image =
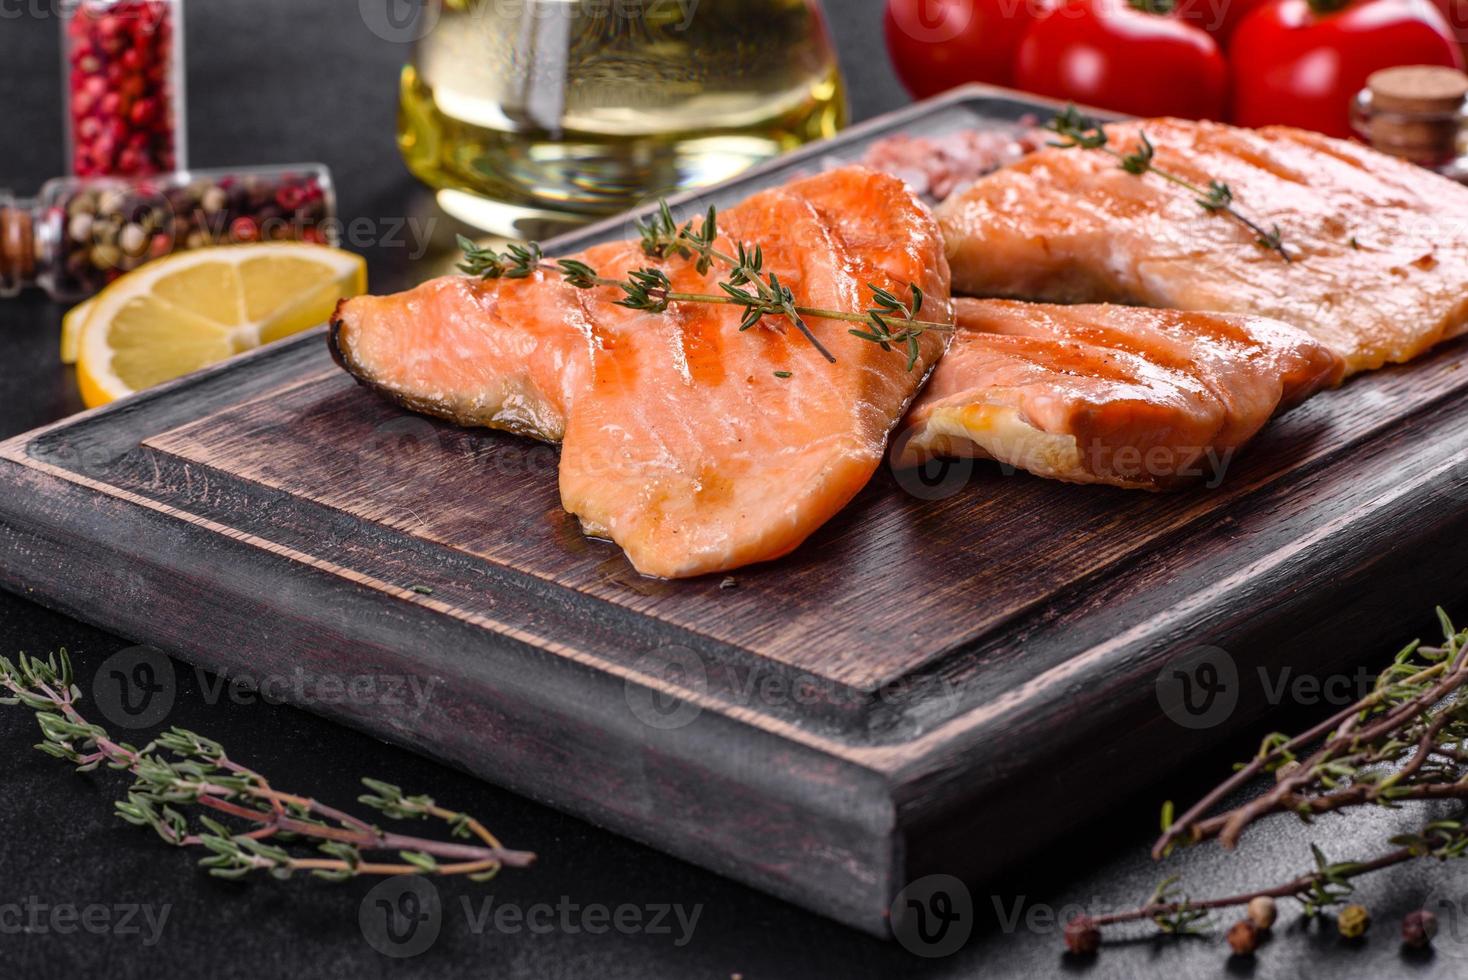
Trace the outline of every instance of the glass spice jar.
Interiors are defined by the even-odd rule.
[[[186,152],[181,0],[66,0],[61,19],[69,170],[81,177],[107,175],[140,176],[186,168]]]
[[[330,171],[319,163],[278,167],[182,172],[147,178],[56,178],[46,183],[34,199],[16,199],[9,190],[0,189],[0,296],[11,296],[27,285],[38,285],[57,300],[79,300],[91,295],[119,276],[148,260],[173,252],[215,245],[278,240],[338,245],[340,232]]]
[[[1453,68],[1434,66],[1403,66],[1378,71],[1368,78],[1367,85],[1352,103],[1351,122],[1357,135],[1381,152],[1406,159],[1460,182],[1468,183],[1468,160],[1464,154],[1464,128],[1468,118],[1468,74]]]

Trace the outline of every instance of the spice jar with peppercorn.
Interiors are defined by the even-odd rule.
[[[185,168],[185,123],[181,0],[69,0],[63,5],[62,30],[69,168],[72,174],[84,177],[102,175],[143,176]]]
[[[83,299],[143,262],[176,251],[215,245],[278,240],[338,245],[339,232],[330,172],[319,163],[279,167],[182,172],[144,178],[57,178],[46,183],[35,199],[19,199],[0,188],[0,296],[13,295],[26,285],[38,285],[58,300]]]

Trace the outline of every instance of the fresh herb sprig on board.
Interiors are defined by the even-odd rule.
[[[117,815],[132,825],[151,827],[166,843],[208,851],[199,863],[215,876],[235,879],[260,870],[281,879],[299,872],[336,881],[353,877],[425,874],[489,880],[504,867],[526,867],[535,859],[532,853],[507,849],[474,817],[442,807],[428,796],[407,796],[397,786],[370,779],[361,780],[370,791],[358,801],[394,820],[436,820],[447,826],[450,841],[387,832],[366,820],[307,797],[278,790],[261,774],[229,758],[221,744],[177,727],[138,748],[112,739],[104,728],[84,718],[76,705],[81,699],[65,649],[44,659],[21,656],[15,662],[0,657],[0,704],[21,704],[35,711],[44,740],[35,747],[86,772],[105,766],[133,777],[125,800],[114,803]],[[201,809],[196,827],[184,813],[187,806]],[[374,859],[372,855],[390,853],[397,859]]]
[[[1250,826],[1273,815],[1293,814],[1308,824],[1320,815],[1368,806],[1398,808],[1410,801],[1468,800],[1468,637],[1439,609],[1443,643],[1429,648],[1414,641],[1398,653],[1365,698],[1295,737],[1276,732],[1266,737],[1254,757],[1179,817],[1171,801],[1162,807],[1162,832],[1152,851],[1154,858],[1163,859],[1177,847],[1215,840],[1232,850]],[[1468,811],[1449,819],[1426,820],[1416,831],[1391,837],[1389,850],[1361,861],[1333,861],[1312,844],[1314,868],[1281,884],[1225,897],[1197,901],[1174,892],[1171,879],[1138,908],[1074,919],[1065,937],[1073,950],[1092,951],[1104,926],[1151,919],[1167,932],[1190,931],[1209,911],[1282,898],[1296,899],[1308,918],[1349,901],[1359,877],[1417,859],[1447,860],[1468,856]],[[1273,775],[1274,785],[1248,803],[1215,813],[1222,801],[1262,775]],[[1359,926],[1367,912],[1358,906],[1346,906],[1356,914],[1340,918],[1342,933]],[[1428,913],[1418,912],[1405,925],[1404,936],[1416,935]]]
[[[734,242],[732,252],[718,248],[717,210],[711,206],[697,226],[691,221],[679,225],[665,200],[652,215],[637,222],[641,251],[648,257],[662,261],[677,258],[692,261],[702,276],[717,264],[729,268],[729,276],[718,283],[722,294],[677,292],[665,271],[656,267],[633,268],[624,279],[607,277],[580,260],[547,260],[538,244],[511,245],[503,252],[480,246],[461,234],[458,241],[465,256],[458,269],[479,278],[526,278],[537,270],[561,276],[569,285],[582,289],[609,287],[622,291],[616,304],[632,309],[660,314],[678,302],[737,306],[743,309],[739,328],[746,331],[771,317],[791,323],[829,363],[837,359],[810,329],[807,319],[825,319],[861,324],[847,332],[887,350],[902,349],[907,355],[907,370],[913,370],[921,356],[919,340],[927,331],[952,332],[953,324],[919,319],[925,295],[917,284],[909,284],[909,301],[903,302],[890,291],[870,283],[873,307],[860,313],[801,306],[789,286],[764,268],[764,249],[757,243]]]
[[[1109,145],[1109,136],[1101,125],[1083,114],[1073,105],[1050,120],[1044,127],[1059,137],[1050,143],[1052,147],[1100,151],[1116,159],[1120,168],[1130,174],[1141,176],[1150,173],[1193,194],[1197,204],[1209,213],[1226,215],[1254,234],[1257,245],[1277,253],[1286,263],[1293,262],[1293,257],[1285,245],[1280,228],[1276,225],[1268,229],[1238,208],[1232,188],[1227,184],[1213,179],[1206,188],[1155,165],[1156,150],[1144,131],[1139,132],[1139,147],[1131,153],[1124,153]]]

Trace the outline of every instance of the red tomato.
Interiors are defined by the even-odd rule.
[[[1320,12],[1307,0],[1276,0],[1245,18],[1234,37],[1230,52],[1234,69],[1233,102],[1234,122],[1244,126],[1287,124],[1345,138],[1353,135],[1349,122],[1349,104],[1375,70],[1401,65],[1440,65],[1463,68],[1464,56],[1442,14],[1426,0],[1358,0],[1342,9]]]
[[[1227,49],[1233,34],[1246,15],[1271,0],[1178,0],[1174,16],[1178,19],[1206,30],[1223,48]],[[1468,0],[1438,0],[1443,3],[1460,2],[1468,4]]]
[[[1025,34],[1018,53],[1015,76],[1018,87],[1044,95],[1143,116],[1173,115],[1189,118],[1222,119],[1226,104],[1229,72],[1216,42],[1202,29],[1180,21],[1170,14],[1152,14],[1120,0],[1071,0],[1038,19]]]
[[[968,82],[978,81],[1007,86],[1012,85],[1014,54],[1024,31],[1047,0],[888,0],[884,21],[887,48],[899,78],[915,97],[923,98]]]

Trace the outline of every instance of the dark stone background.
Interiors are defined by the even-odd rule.
[[[1054,915],[1135,904],[1166,874],[1182,874],[1197,894],[1218,894],[1285,879],[1306,868],[1311,837],[1337,859],[1375,854],[1390,833],[1416,825],[1412,811],[1322,821],[1312,832],[1288,822],[1259,829],[1237,857],[1204,848],[1155,867],[1145,856],[1162,798],[1192,799],[1252,749],[1252,741],[1219,746],[1219,753],[1120,810],[1103,825],[1084,826],[1018,871],[973,896],[980,925],[959,954],[933,961],[916,957],[447,769],[291,708],[211,697],[212,682],[179,663],[177,702],[167,722],[204,731],[283,786],[338,803],[354,799],[360,774],[381,777],[478,815],[508,842],[540,852],[540,864],[482,887],[452,880],[439,885],[447,915],[434,948],[412,960],[388,960],[363,941],[357,910],[372,883],[222,882],[209,878],[184,854],[109,815],[121,781],[105,772],[82,777],[30,748],[37,732],[26,709],[0,708],[0,977],[456,977],[749,978],[1025,977],[1070,974],[1093,977],[1460,977],[1468,973],[1468,868],[1408,867],[1377,877],[1361,889],[1378,920],[1367,944],[1348,947],[1329,925],[1305,927],[1288,904],[1273,940],[1254,960],[1229,959],[1219,937],[1158,941],[1142,929],[1089,962],[1064,957]],[[193,0],[187,8],[192,159],[197,166],[324,160],[338,177],[343,217],[401,215],[421,193],[399,164],[393,141],[396,77],[405,50],[372,35],[351,2]],[[0,2],[0,186],[28,194],[62,167],[56,36],[49,0]],[[31,296],[0,303],[0,438],[76,411],[74,383],[55,355],[61,308]],[[680,947],[672,935],[475,933],[458,901],[489,896],[501,904],[702,905],[692,940]],[[858,119],[904,103],[882,51],[878,0],[827,0]],[[128,643],[10,595],[0,595],[0,655],[69,648],[86,690],[100,662]],[[142,903],[170,911],[158,942],[145,946],[142,936],[16,930],[14,905]],[[1394,936],[1402,913],[1439,896],[1456,908],[1434,955],[1403,954]],[[370,252],[375,287],[388,288],[401,275],[401,253]],[[1424,605],[1463,599],[1463,583],[1446,583]],[[1391,651],[1361,651],[1363,662],[1382,663]],[[1433,629],[1424,608],[1419,629]]]

